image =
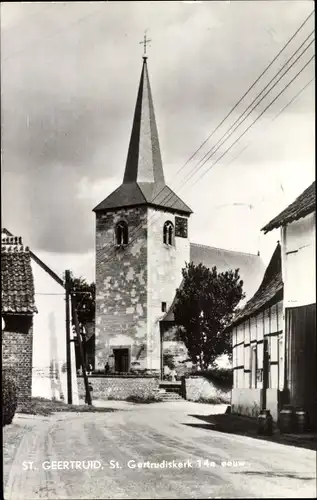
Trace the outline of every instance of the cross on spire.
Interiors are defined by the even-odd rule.
[[[139,44],[143,44],[144,46],[144,53],[143,58],[146,58],[147,57],[146,52],[146,45],[152,41],[149,38],[148,40],[146,36],[146,32],[145,30],[144,37],[143,41],[140,41]]]

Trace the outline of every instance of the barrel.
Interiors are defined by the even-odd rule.
[[[295,423],[296,431],[300,433],[305,433],[308,429],[308,416],[306,411],[302,408],[298,408],[295,413]]]
[[[290,405],[285,405],[279,414],[279,429],[281,433],[290,433],[294,431],[295,425],[295,419],[294,410],[292,406]]]
[[[258,417],[258,434],[263,435],[268,435],[266,436],[272,435],[273,429],[273,420],[269,410],[261,410]]]

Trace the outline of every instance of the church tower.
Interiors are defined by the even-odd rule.
[[[188,219],[192,211],[165,183],[158,135],[147,67],[147,56],[144,57],[123,181],[121,185],[94,209],[96,218],[96,368],[101,369],[108,362],[112,371],[127,372],[132,368],[146,369],[156,371],[160,369],[160,321],[171,304],[182,279],[181,271],[190,256],[190,246],[188,236]]]

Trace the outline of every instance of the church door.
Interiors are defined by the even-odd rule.
[[[120,349],[114,349],[115,367],[115,372],[126,373],[129,371],[129,349],[124,348]]]

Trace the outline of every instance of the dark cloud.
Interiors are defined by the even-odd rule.
[[[194,4],[175,2],[139,2],[119,3],[79,2],[74,4],[66,2],[41,4],[2,4],[2,151],[3,197],[3,224],[24,235],[39,249],[61,252],[85,252],[94,247],[94,217],[91,209],[102,199],[94,200],[93,196],[78,197],[78,187],[85,177],[90,187],[117,177],[118,185],[122,180],[142,60],[139,42],[146,27],[152,42],[149,62],[149,69],[163,157],[166,165],[174,172],[177,165],[182,165],[232,107],[279,50],[313,8],[312,2],[221,2]],[[311,107],[313,98],[310,92],[296,109],[305,118]],[[248,154],[245,164],[265,161],[265,155]],[[291,96],[286,94],[280,102],[280,110]],[[281,65],[295,48],[291,47],[280,63]],[[307,142],[300,150],[304,155],[308,147]],[[313,72],[313,67],[307,73],[307,80]],[[278,141],[271,146],[279,150]],[[275,158],[282,156],[277,150]]]

